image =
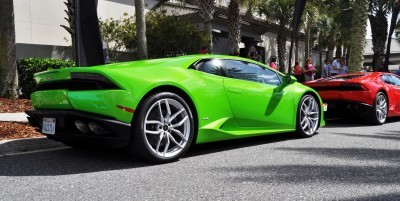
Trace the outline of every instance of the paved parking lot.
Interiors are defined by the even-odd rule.
[[[382,126],[372,126],[341,120],[328,120],[326,127],[320,129],[318,135],[307,139],[296,139],[287,134],[199,145],[195,147],[181,160],[173,163],[161,165],[152,165],[133,160],[124,151],[91,149],[86,150],[66,149],[6,156],[0,157],[0,197],[4,200],[81,200],[232,200],[400,200],[400,145],[400,119],[390,119],[389,123]]]

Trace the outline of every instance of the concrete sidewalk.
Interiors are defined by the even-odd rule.
[[[50,149],[63,148],[68,148],[64,144],[53,140],[49,140],[44,136],[39,138],[28,138],[8,140],[0,140],[0,156],[8,155],[13,154],[25,152],[37,151]],[[27,116],[25,113],[0,113],[0,122],[11,122],[28,123]]]

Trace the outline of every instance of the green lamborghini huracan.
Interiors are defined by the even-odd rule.
[[[146,160],[158,163],[170,162],[179,159],[193,143],[200,143],[287,132],[293,132],[302,137],[309,137],[314,135],[319,127],[325,125],[323,116],[324,106],[318,94],[312,89],[296,82],[295,78],[276,71],[260,63],[245,58],[217,55],[191,55],[179,57],[138,61],[91,67],[74,67],[48,71],[35,74],[38,90],[30,95],[35,111],[26,111],[31,125],[37,127],[49,138],[74,146],[90,143],[91,144],[124,147],[132,154]]]

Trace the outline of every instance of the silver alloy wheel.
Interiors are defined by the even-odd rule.
[[[379,93],[376,99],[375,111],[377,120],[381,123],[384,123],[387,117],[387,103],[385,95],[383,93]]]
[[[302,102],[300,108],[301,106],[300,113],[300,125],[305,134],[310,136],[314,134],[316,131],[318,127],[319,119],[319,106],[314,97],[310,95],[307,95]]]
[[[184,106],[176,100],[172,99],[165,98],[158,101],[153,104],[147,112],[145,117],[144,126],[144,133],[145,139],[151,151],[160,157],[167,158],[173,157],[181,152],[187,144],[190,134],[191,127],[188,113]]]

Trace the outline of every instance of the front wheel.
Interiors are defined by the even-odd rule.
[[[386,95],[382,92],[378,92],[375,99],[372,112],[371,112],[370,116],[370,120],[372,124],[376,125],[380,125],[385,123],[387,118],[388,108],[387,99]]]
[[[296,133],[301,137],[310,137],[316,134],[318,127],[320,119],[320,108],[318,103],[315,97],[311,95],[307,94],[302,97],[300,101],[299,105],[297,109],[297,116]]]
[[[132,138],[131,142],[128,146],[128,151],[133,154],[147,161],[158,163],[167,163],[178,159],[189,149],[194,137],[194,122],[191,110],[185,100],[176,94],[168,92],[160,92],[145,99],[138,107],[138,109],[132,124],[133,128]]]

